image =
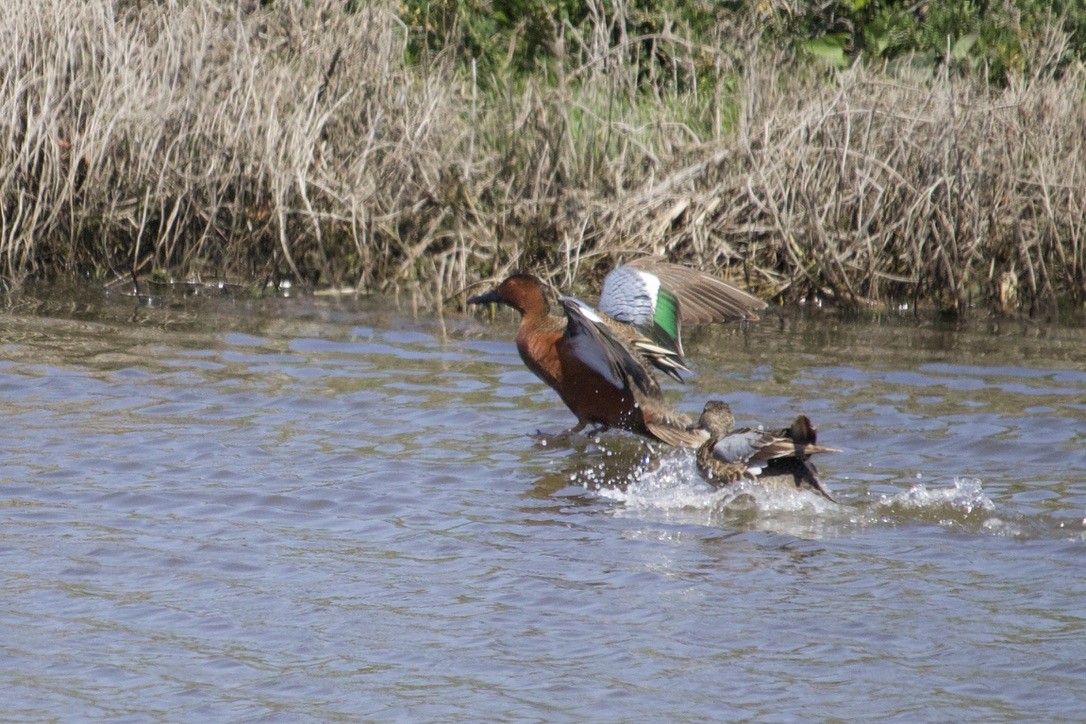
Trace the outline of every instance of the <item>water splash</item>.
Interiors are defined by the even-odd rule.
[[[638,468],[628,473],[625,485],[618,487],[598,487],[601,497],[623,503],[628,509],[711,509],[730,496],[730,490],[717,490],[700,480],[692,455],[675,453],[653,460],[646,457]]]
[[[646,455],[635,469],[626,471],[616,479],[607,477],[602,465],[583,474],[581,480],[601,498],[621,504],[611,510],[615,516],[668,521],[673,523],[784,533],[798,537],[815,538],[847,534],[850,526],[850,510],[808,492],[765,488],[752,481],[743,481],[719,489],[706,483],[697,472],[694,456],[690,452],[674,451],[656,459]]]
[[[926,524],[984,535],[1018,538],[1055,537],[1086,539],[1086,520],[1067,521],[1046,515],[1026,515],[998,506],[985,492],[981,479],[955,476],[950,485],[921,481],[898,493],[838,495],[836,504],[806,491],[761,486],[757,482],[743,481],[719,489],[706,483],[697,472],[694,456],[687,451],[669,451],[661,456],[642,450],[636,455],[610,455],[570,476],[572,483],[591,491],[599,499],[619,504],[611,510],[615,516],[662,520],[669,522],[781,533],[807,538],[850,536],[881,527]]]
[[[1040,538],[1068,538],[1072,540],[1086,540],[1086,520],[1080,521],[1050,514],[1024,514],[999,506],[984,493],[981,479],[955,477],[952,487],[929,487],[922,483],[915,484],[907,491],[890,495],[881,495],[871,508],[871,512],[878,516],[878,522],[896,524],[928,522],[944,527],[997,536],[1025,539]]]
[[[838,510],[839,506],[806,491],[766,488],[753,481],[740,481],[720,489],[705,482],[698,473],[694,456],[687,452],[675,451],[658,458],[645,457],[637,467],[625,474],[624,479],[601,479],[597,474],[603,472],[602,467],[584,472],[585,479],[590,480],[601,497],[623,503],[629,509],[704,509],[721,510],[727,508],[743,510],[755,509],[768,512],[826,512]]]
[[[915,484],[906,492],[894,495],[882,495],[880,501],[880,505],[908,509],[931,509],[946,508],[967,516],[976,511],[990,511],[996,509],[993,501],[984,494],[981,479],[954,478],[952,488],[940,488],[930,489],[922,483]]]
[[[952,487],[930,488],[923,483],[917,483],[904,492],[891,495],[881,495],[875,506],[876,510],[924,520],[930,520],[946,526],[959,525],[987,527],[994,530],[999,527],[994,516],[995,504],[983,491],[982,482],[978,479],[955,477]]]

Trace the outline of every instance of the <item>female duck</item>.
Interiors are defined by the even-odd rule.
[[[735,430],[734,417],[728,404],[722,401],[708,401],[700,418],[691,428],[706,431],[709,436],[698,449],[696,457],[699,473],[710,483],[722,486],[746,479],[756,481],[763,486],[810,490],[834,502],[833,497],[817,477],[817,469],[808,459],[810,455],[838,450],[817,445],[816,430],[805,415],[797,416],[790,428],[773,432],[746,428]]]

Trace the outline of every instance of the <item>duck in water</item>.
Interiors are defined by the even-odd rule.
[[[751,480],[767,487],[810,490],[832,501],[837,502],[817,477],[817,470],[808,457],[817,453],[834,452],[838,450],[817,445],[816,429],[805,415],[797,416],[790,427],[776,431],[735,429],[735,420],[728,403],[716,400],[707,402],[699,420],[689,428],[707,431],[708,437],[697,450],[696,459],[699,472],[709,483],[722,487],[740,480]]]
[[[680,339],[682,323],[704,323],[758,319],[752,311],[767,307],[763,301],[715,277],[693,269],[643,259],[614,269],[605,277],[598,310],[571,296],[559,297],[564,316],[552,315],[542,282],[536,276],[521,274],[510,276],[490,292],[467,299],[469,304],[501,303],[511,307],[522,315],[515,343],[525,366],[557,392],[579,422],[564,434],[578,433],[590,424],[598,426],[594,433],[614,427],[677,446],[696,447],[706,439],[708,431],[689,427],[690,419],[667,401],[649,367],[682,381],[681,373],[687,370]]]

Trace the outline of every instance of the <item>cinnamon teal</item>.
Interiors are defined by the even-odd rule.
[[[495,290],[467,299],[469,304],[504,303],[521,313],[521,321],[515,343],[526,366],[557,392],[579,422],[564,434],[579,432],[591,423],[600,431],[616,427],[676,446],[696,447],[709,436],[706,430],[689,428],[690,418],[669,405],[650,369],[651,366],[680,381],[682,372],[687,371],[680,339],[682,322],[699,323],[758,319],[752,311],[768,306],[763,301],[715,277],[693,269],[643,259],[614,269],[604,279],[598,310],[568,295],[559,298],[565,316],[552,315],[542,282],[536,276],[519,274],[508,277]]]
[[[691,428],[707,431],[710,437],[699,447],[696,455],[697,467],[703,478],[712,484],[722,486],[742,480],[752,480],[768,487],[809,490],[835,502],[833,497],[819,480],[815,466],[808,458],[815,453],[834,452],[838,450],[817,445],[817,431],[805,415],[797,416],[790,427],[776,431],[735,429],[734,417],[728,404],[722,401],[708,401],[699,419]]]

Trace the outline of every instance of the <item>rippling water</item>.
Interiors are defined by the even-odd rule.
[[[1081,719],[1086,703],[1086,336],[1081,327],[985,320],[960,328],[904,316],[850,318],[830,313],[773,313],[752,327],[704,329],[688,342],[700,376],[670,394],[692,413],[709,397],[728,398],[742,423],[781,425],[802,409],[819,425],[820,441],[843,450],[820,461],[824,479],[843,504],[749,488],[714,492],[698,480],[689,454],[663,450],[619,432],[542,447],[528,434],[573,423],[555,396],[522,367],[512,344],[512,316],[487,325],[465,316],[413,317],[383,301],[188,299],[147,307],[93,291],[28,293],[0,312],[0,581],[0,686],[7,718],[418,719],[680,719],[763,718]]]

